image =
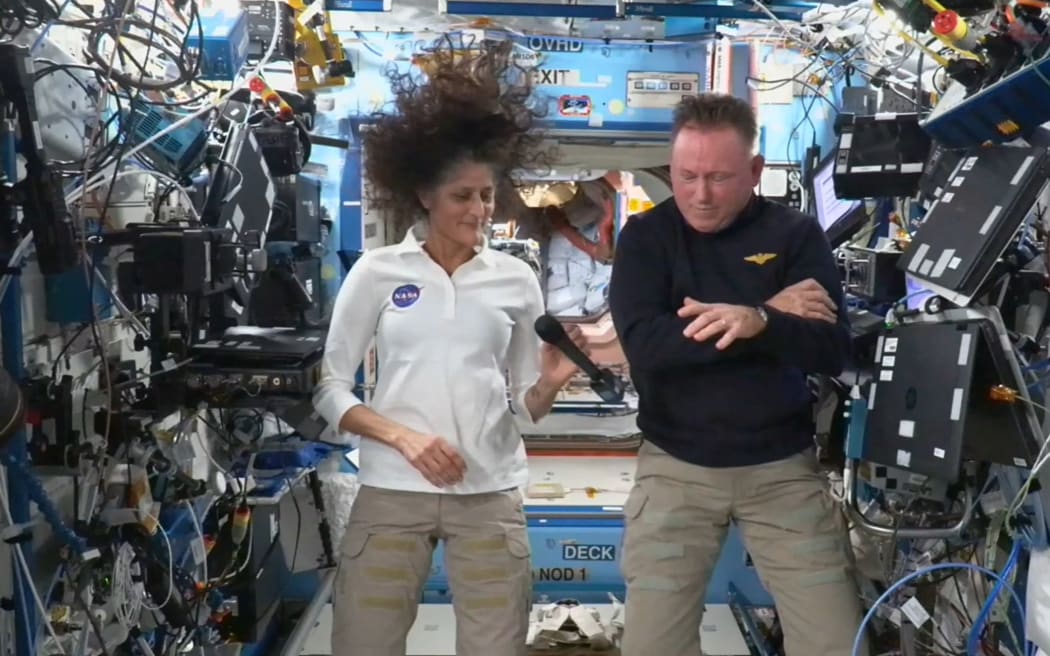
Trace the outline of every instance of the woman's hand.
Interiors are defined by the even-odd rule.
[[[559,391],[578,371],[577,365],[558,349],[550,344],[544,343],[542,347],[541,358],[541,379]],[[589,344],[579,325],[569,323],[564,325],[568,336],[585,355],[590,356]]]
[[[429,482],[437,487],[444,487],[454,485],[462,481],[466,471],[466,464],[461,455],[444,438],[413,432],[409,432],[399,438],[396,443],[396,448]]]

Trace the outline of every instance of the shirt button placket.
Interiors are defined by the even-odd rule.
[[[443,318],[447,320],[451,320],[455,318],[455,311],[457,299],[457,289],[452,277],[446,276],[445,278],[446,292],[444,302],[444,307]]]

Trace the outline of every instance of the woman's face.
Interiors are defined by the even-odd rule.
[[[429,231],[441,238],[472,249],[480,242],[480,238],[491,220],[494,210],[495,182],[491,167],[481,163],[467,161],[455,165],[437,186],[419,194],[420,200],[429,216]]]

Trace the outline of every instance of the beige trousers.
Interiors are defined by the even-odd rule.
[[[333,597],[332,656],[406,656],[406,636],[414,623],[421,594],[432,565],[432,555],[438,540],[445,540],[446,564],[456,620],[457,656],[525,656],[531,598],[530,550],[521,494],[518,490],[474,495],[448,495],[391,491],[365,486],[358,491],[343,541]]]
[[[699,628],[708,581],[718,559],[730,521],[735,521],[763,583],[774,599],[784,630],[786,656],[849,656],[861,617],[859,597],[852,579],[844,519],[828,493],[825,477],[819,472],[815,456],[811,451],[780,461],[756,466],[729,468],[702,468],[677,459],[647,442],[639,450],[635,485],[625,505],[626,526],[622,566],[627,585],[626,618],[622,656],[698,656],[701,652]]]

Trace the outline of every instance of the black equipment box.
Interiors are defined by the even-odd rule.
[[[221,541],[208,555],[209,571],[225,571],[231,561],[239,564],[247,559],[246,566],[231,575],[231,580],[224,588],[225,595],[236,600],[227,628],[235,642],[254,643],[262,641],[276,620],[275,616],[281,607],[282,596],[290,576],[288,557],[282,545],[281,532],[292,518],[281,516],[280,504],[256,504],[252,506],[250,544],[231,549],[232,540],[228,523],[220,532]],[[240,553],[246,548],[249,552],[246,557]]]
[[[875,378],[869,389],[863,456],[866,460],[951,482],[958,480],[963,460],[987,461],[1009,466],[1030,467],[1039,451],[1038,418],[1022,396],[1012,403],[993,400],[993,388],[1000,385],[1013,390],[1024,389],[1015,364],[1004,350],[993,322],[983,319],[970,320],[907,324],[888,329],[879,338],[875,359]]]
[[[267,237],[268,242],[281,241],[319,243],[321,239],[321,185],[320,181],[301,174],[297,174],[276,181],[276,199]]]
[[[252,328],[232,328],[220,339],[210,340],[193,345],[190,350],[193,361],[186,365],[186,388],[192,394],[206,395],[211,401],[221,404],[223,400],[237,401],[236,405],[242,406],[255,400],[261,405],[265,405],[276,397],[284,397],[293,400],[311,394],[319,383],[326,332],[321,329]]]
[[[294,175],[301,171],[309,154],[304,144],[299,126],[294,123],[284,123],[273,120],[265,120],[260,124],[252,127],[252,132],[265,159],[270,174],[276,178]]]
[[[276,24],[278,31],[277,42],[275,48],[275,55],[288,60],[294,60],[297,54],[295,40],[296,26],[295,11],[285,2],[275,3],[271,0],[241,0],[241,5],[248,16],[249,57],[263,57],[273,38],[273,32]],[[279,22],[274,11],[281,13]]]
[[[877,114],[869,116],[840,115],[836,125],[839,135],[833,180],[838,198],[855,200],[880,197],[913,196],[917,190],[931,146],[931,139],[919,124],[919,114]]]
[[[320,379],[321,357],[317,357],[300,363],[283,366],[277,364],[266,367],[229,366],[202,362],[192,362],[186,366],[186,382],[188,390],[214,396],[224,397],[236,391],[246,392],[249,396],[260,395],[300,395],[312,393]]]
[[[856,246],[852,246],[847,249],[850,255],[847,264],[846,278],[849,292],[874,303],[894,302],[906,295],[906,284],[904,276],[897,266],[901,252],[895,249],[873,249]]]
[[[232,276],[238,259],[231,230],[218,228],[184,228],[168,226],[132,225],[134,261],[130,264],[131,275],[127,279],[136,291],[143,293],[204,295],[213,294],[229,288],[233,284]]]
[[[960,306],[967,306],[979,292],[993,271],[998,260],[1013,240],[1046,183],[1048,162],[1047,149],[999,146],[975,149],[959,163],[940,196],[931,206],[898,264],[925,287]]]

